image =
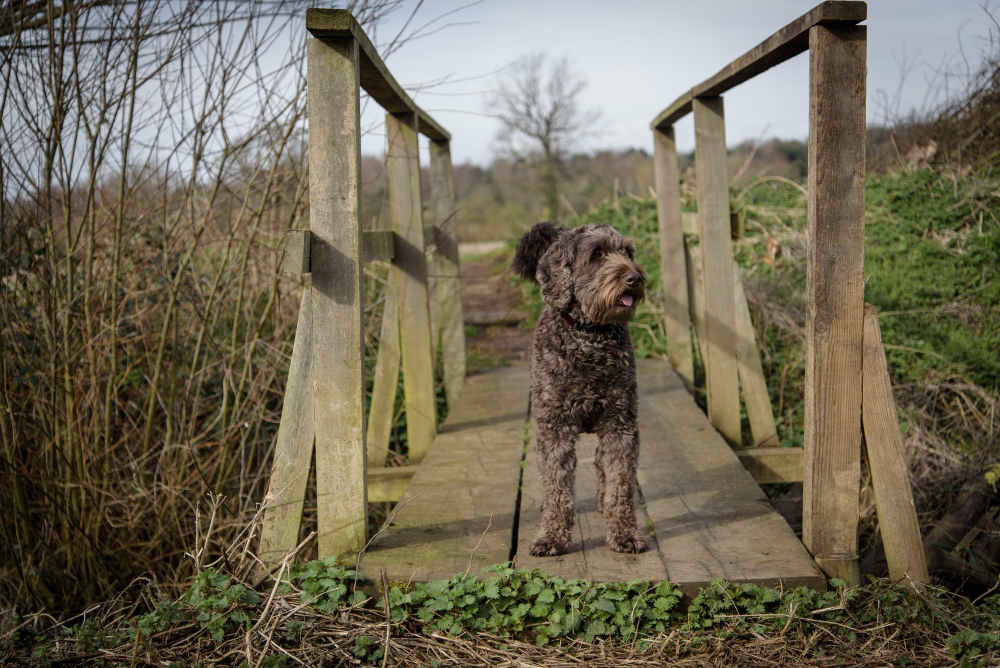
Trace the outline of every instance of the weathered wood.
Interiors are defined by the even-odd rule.
[[[803,450],[799,448],[767,447],[758,449],[738,450],[736,453],[741,463],[759,484],[802,482],[803,478]]]
[[[700,225],[697,211],[683,211],[681,214],[681,229],[683,234],[696,236],[700,236]],[[732,232],[732,237],[735,241],[741,237],[739,215],[734,212],[730,212],[730,220]]]
[[[261,528],[261,540],[258,554],[266,569],[280,560],[297,546],[302,512],[313,451],[314,433],[311,373],[312,363],[312,295],[310,289],[306,287],[301,300],[287,383],[283,397],[282,411],[264,506]]]
[[[368,468],[368,499],[370,503],[395,503],[400,500],[415,474],[418,466],[402,466],[386,468]]]
[[[810,28],[810,121],[808,167],[808,311],[806,332],[805,445],[803,510],[803,541],[828,575],[856,584],[860,581],[857,563],[857,527],[859,516],[864,239],[866,30],[864,26],[841,27],[821,25]]]
[[[307,60],[309,121],[310,221],[312,236],[312,363],[313,409],[316,438],[318,548],[320,557],[344,554],[359,550],[365,544],[367,513],[365,487],[364,354],[362,284],[362,248],[360,212],[360,103],[358,45],[354,39],[308,39]]]
[[[398,308],[395,282],[390,279],[385,286],[381,333],[375,368],[372,392],[367,425],[366,449],[369,471],[373,468],[384,466],[388,455],[393,421],[395,417],[395,402],[397,392],[401,357],[400,348]]]
[[[638,481],[648,514],[654,526],[669,580],[680,584],[689,596],[714,578],[790,587],[801,585],[824,588],[826,583],[801,543],[739,461],[736,454],[714,430],[681,381],[662,360],[647,359],[637,362],[640,394],[639,415],[641,442]]]
[[[386,127],[388,142],[388,169],[390,196],[390,212],[396,243],[393,271],[399,315],[408,446],[410,462],[419,462],[429,449],[436,433],[436,402],[432,356],[426,259],[425,255],[416,120],[413,115],[399,116],[386,114]]]
[[[508,367],[468,377],[461,401],[452,408],[433,446],[419,467],[396,509],[391,525],[375,539],[360,561],[362,573],[366,575],[378,574],[384,565],[390,582],[427,581],[445,579],[457,573],[470,572],[481,576],[484,567],[510,560],[527,418],[529,386],[528,370],[524,367]]]
[[[309,273],[311,264],[311,234],[309,230],[299,229],[293,229],[287,231],[285,242],[285,254],[282,267],[284,273]]]
[[[577,446],[578,464],[576,470],[575,495],[576,524],[573,531],[575,539],[566,554],[553,557],[535,557],[530,555],[529,546],[539,531],[543,498],[542,489],[533,446],[527,454],[522,481],[517,553],[517,567],[529,569],[539,569],[548,574],[565,579],[580,578],[592,581],[662,581],[667,579],[667,572],[657,552],[656,537],[649,534],[650,520],[644,509],[639,506],[637,513],[639,525],[650,548],[645,552],[637,554],[621,554],[611,551],[606,544],[605,521],[597,509],[597,477],[594,461],[598,440],[592,433],[581,436]]]
[[[313,36],[319,38],[350,38],[358,41],[360,54],[360,86],[388,113],[415,113],[419,118],[420,132],[432,140],[445,141],[450,140],[450,134],[415,103],[393,77],[378,54],[374,46],[363,30],[348,10],[340,9],[306,9],[306,28]]]
[[[738,267],[734,267],[734,287],[738,368],[754,446],[779,446],[777,430],[756,339],[756,335],[744,289],[742,276]]]
[[[846,1],[826,1],[815,7],[766,39],[755,47],[727,65],[717,73],[682,95],[656,117],[651,125],[652,129],[669,126],[691,111],[691,99],[702,96],[718,96],[768,69],[810,49],[808,33],[813,26],[824,24],[845,27],[852,26],[868,18],[866,2]]]
[[[913,498],[909,471],[904,452],[880,330],[877,311],[873,305],[866,304],[864,308],[864,342],[862,384],[862,417],[865,443],[874,490],[879,527],[890,575],[894,581],[906,577],[918,584],[928,584],[929,577]]]
[[[444,383],[448,405],[453,407],[461,395],[466,372],[466,359],[457,233],[457,216],[450,148],[448,142],[430,142],[430,168],[432,209],[434,217],[435,239],[432,265],[430,271],[432,345],[434,352],[441,351]]]
[[[395,256],[395,240],[392,230],[372,230],[370,231],[364,231],[362,237],[363,256],[364,262],[392,260]]]
[[[680,206],[678,169],[673,127],[654,131],[654,157],[662,280],[664,296],[664,323],[670,360],[682,378],[693,384],[693,358],[689,312],[687,277],[684,256],[684,244]]]
[[[693,101],[695,126],[699,218],[701,226],[700,241],[705,304],[705,360],[708,412],[710,421],[730,443],[739,444],[741,440],[736,327],[734,312],[734,262],[732,250],[723,98],[697,98]]]
[[[702,362],[704,366],[707,354],[705,346],[706,339],[705,326],[705,306],[704,285],[702,276],[700,248],[695,248],[685,238],[684,243],[685,264],[688,290],[688,297],[691,321],[695,332],[695,340]]]

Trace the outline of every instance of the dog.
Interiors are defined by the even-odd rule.
[[[538,283],[545,304],[533,336],[530,361],[531,410],[536,422],[536,453],[543,490],[541,529],[528,550],[532,556],[553,556],[567,552],[574,522],[575,445],[580,433],[597,433],[599,440],[595,461],[598,475],[598,509],[605,518],[608,546],[617,553],[638,553],[648,548],[638,528],[635,508],[636,474],[640,443],[637,419],[638,401],[635,359],[628,326],[639,302],[645,297],[646,273],[635,261],[636,245],[609,225],[592,224],[566,229],[547,221],[535,225],[519,239],[511,266],[518,274]]]

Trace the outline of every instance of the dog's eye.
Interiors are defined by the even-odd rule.
[[[626,252],[629,258],[634,260],[635,250],[631,247],[626,247]]]
[[[591,258],[592,261],[596,261],[601,259],[603,255],[603,254],[602,250],[598,249],[597,249],[593,251]]]

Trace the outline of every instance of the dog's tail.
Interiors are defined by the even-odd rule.
[[[520,238],[517,244],[512,264],[513,269],[522,276],[532,281],[536,281],[536,272],[539,262],[546,251],[559,237],[559,228],[550,221],[538,223],[534,226]]]

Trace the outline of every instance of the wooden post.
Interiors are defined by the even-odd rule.
[[[460,281],[456,208],[450,147],[450,143],[446,141],[430,141],[430,166],[432,209],[435,223],[437,240],[430,272],[432,343],[433,349],[441,351],[444,381],[448,406],[454,407],[462,392],[466,371],[465,343]]]
[[[864,243],[866,26],[814,25],[809,31],[810,71],[810,119],[808,169],[808,295],[809,303],[806,333],[805,444],[803,512],[803,541],[826,574],[856,585],[859,581],[857,534],[859,511]]]
[[[679,192],[679,178],[673,127],[654,129],[654,158],[662,279],[664,295],[664,319],[669,357],[678,374],[689,383],[693,383],[693,358],[689,312],[687,276],[686,272]]]
[[[311,262],[312,278],[313,406],[316,440],[318,547],[320,558],[359,551],[365,543],[367,514],[364,397],[363,305],[362,296],[362,233],[360,214],[359,50],[354,38],[308,39],[307,61],[309,122],[310,224],[312,233]]]
[[[693,99],[696,144],[695,161],[697,173],[702,266],[705,300],[706,359],[705,359],[708,413],[711,422],[728,442],[739,445],[741,441],[741,432],[735,319],[734,315],[733,272],[734,263],[731,244],[731,229],[723,100],[720,96]]]
[[[689,302],[690,318],[694,328],[698,351],[704,365],[706,360],[705,307],[704,287],[700,252],[690,246],[685,238],[683,246]]]
[[[436,403],[432,357],[430,323],[418,153],[417,124],[416,114],[386,114],[386,126],[388,141],[388,166],[391,217],[396,243],[393,271],[398,306],[409,455],[411,463],[420,462],[429,449],[436,433]]]
[[[398,388],[400,361],[400,350],[398,305],[396,300],[394,279],[391,275],[385,287],[381,334],[379,340],[378,356],[376,361],[367,430],[367,463],[369,470],[384,466],[387,458],[392,426],[395,415],[395,401]]]
[[[864,308],[862,395],[862,411],[864,438],[874,490],[879,526],[890,576],[894,580],[900,580],[907,576],[918,585],[929,583],[928,570],[913,498],[908,466],[905,458],[876,310],[874,306],[866,304]]]
[[[769,394],[756,341],[756,336],[743,284],[743,279],[739,268],[734,266],[734,288],[737,341],[738,369],[743,391],[743,396],[748,415],[754,446],[779,446],[777,431]]]
[[[314,430],[311,374],[312,362],[312,296],[310,288],[306,287],[301,300],[288,378],[283,400],[282,415],[277,435],[274,458],[265,499],[261,530],[261,540],[258,554],[266,569],[282,558],[297,546],[303,506],[313,452]]]

